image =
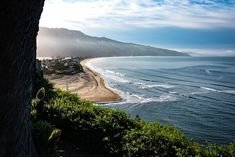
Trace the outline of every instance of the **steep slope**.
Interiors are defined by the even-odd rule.
[[[80,31],[76,31],[64,29],[58,29],[40,28],[38,39],[38,56],[44,57],[51,56],[72,56],[93,57],[97,57],[120,56],[183,56],[188,54],[186,54],[175,51],[164,49],[141,45],[129,43],[125,43],[113,40],[103,37],[99,38],[86,35]]]

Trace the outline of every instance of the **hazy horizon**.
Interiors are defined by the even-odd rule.
[[[78,30],[84,33],[92,36],[105,37],[124,42],[141,44],[187,52],[194,55],[213,56],[235,56],[235,2],[232,0],[225,1],[215,0],[201,0],[197,1],[193,0],[184,0],[180,1],[174,0],[149,0],[141,1],[132,0],[128,1],[124,0],[109,0],[111,1],[101,0],[98,1],[92,0],[87,1],[83,0],[47,0],[44,9],[40,22],[40,26],[52,28],[66,28],[72,30]]]

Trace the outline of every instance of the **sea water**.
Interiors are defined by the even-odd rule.
[[[228,143],[235,140],[235,57],[150,57],[122,57],[100,58],[90,60],[86,65],[101,75],[105,81],[106,85],[124,98],[122,102],[100,104],[102,105],[123,110],[133,116],[137,115],[148,121],[157,121],[170,124],[178,128],[185,133],[187,137],[202,143],[216,143],[221,144]]]

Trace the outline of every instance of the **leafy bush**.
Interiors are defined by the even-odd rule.
[[[107,152],[113,154],[120,152],[122,146],[121,144],[122,138],[126,130],[137,127],[138,125],[124,113],[120,111],[116,111],[106,108],[95,106],[91,103],[80,99],[74,95],[68,95],[68,92],[58,91],[58,98],[53,99],[46,104],[45,109],[47,120],[56,125],[57,127],[62,128],[64,138],[76,144],[85,149],[93,150],[93,152]]]
[[[176,156],[177,152],[177,148],[185,148],[186,142],[186,140],[182,133],[173,127],[160,125],[159,123],[143,123],[142,128],[140,129],[133,129],[128,131],[124,138],[125,144],[123,148],[125,152],[126,156],[133,157],[141,157],[146,156],[150,157],[161,156],[172,156],[170,157]]]
[[[220,146],[213,144],[206,146],[200,146],[200,147],[196,149],[197,155],[197,156],[214,157],[235,157],[235,142],[232,143],[227,145],[222,145]]]
[[[48,101],[50,99],[54,96],[55,92],[54,91],[53,84],[47,79],[43,78],[43,76],[39,75],[36,72],[36,75],[34,79],[33,88],[33,97],[35,97],[35,99],[38,92],[41,88],[44,88],[45,90],[45,94],[46,92],[44,100]]]
[[[50,123],[43,121],[39,121],[35,123],[33,123],[32,129],[33,137],[36,148],[37,151],[40,156],[45,157],[54,157],[58,156],[57,152],[56,151],[57,148],[56,143],[61,134],[59,129],[54,129],[54,128]]]

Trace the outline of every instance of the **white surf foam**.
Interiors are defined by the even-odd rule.
[[[222,93],[226,94],[230,94],[235,95],[235,90],[217,90],[212,88],[204,87],[200,87],[203,89],[210,91]]]
[[[105,70],[106,73],[109,73],[117,76],[124,77],[125,77],[125,75],[121,73],[110,70]]]
[[[101,76],[105,78],[106,78],[110,80],[110,79],[116,82],[125,83],[129,83],[130,81],[121,77],[113,75],[108,74],[110,75],[105,74]]]
[[[150,98],[145,98],[145,99],[141,101],[141,103],[145,103],[156,102],[163,102],[176,101],[176,98],[171,95],[161,95],[160,97]]]
[[[145,89],[150,88],[164,88],[169,89],[170,88],[174,88],[175,86],[167,84],[149,84],[138,82],[133,84],[137,85],[139,88]]]
[[[157,87],[165,88],[169,89],[167,88],[173,88],[174,86],[166,84],[153,84],[151,85],[145,85],[144,88],[156,88],[154,87],[158,88]]]
[[[227,94],[231,94],[235,95],[235,90],[223,90],[225,91],[220,91]]]
[[[199,88],[206,90],[216,92],[220,92],[218,90],[211,88],[202,86]]]

